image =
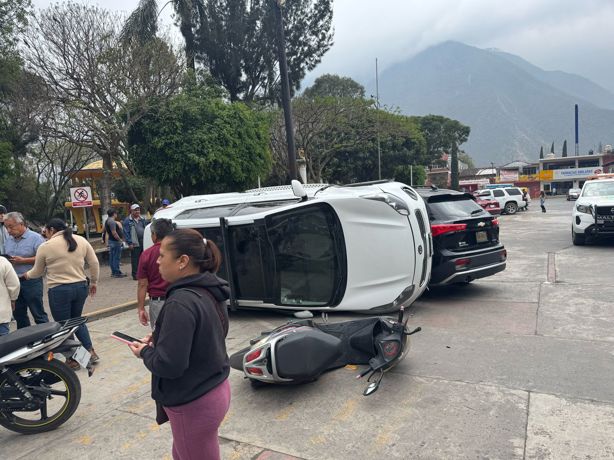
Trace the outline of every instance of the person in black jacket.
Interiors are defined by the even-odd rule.
[[[170,421],[173,437],[172,455],[175,460],[198,459],[219,459],[218,429],[230,405],[229,360],[224,342],[228,331],[228,314],[224,302],[229,296],[228,284],[215,275],[221,263],[221,253],[214,243],[203,239],[201,234],[192,229],[180,229],[172,232],[162,240],[158,261],[160,274],[170,284],[166,292],[166,300],[156,321],[153,333],[143,338],[141,343],[133,342],[130,346],[135,356],[142,358],[145,365],[152,373],[152,397],[157,403],[157,420],[159,424]]]

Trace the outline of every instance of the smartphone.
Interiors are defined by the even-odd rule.
[[[111,337],[117,340],[127,344],[132,344],[132,342],[136,342],[143,343],[138,339],[123,333],[116,331],[111,334]]]

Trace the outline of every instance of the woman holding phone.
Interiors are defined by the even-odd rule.
[[[144,343],[134,342],[129,346],[137,358],[141,358],[152,374],[152,397],[157,403],[157,420],[159,424],[170,421],[173,437],[172,455],[175,460],[198,459],[220,459],[218,429],[230,405],[229,362],[224,341],[228,331],[228,317],[225,302],[229,296],[228,284],[215,275],[221,263],[221,253],[214,243],[203,239],[201,234],[191,229],[180,229],[172,232],[162,240],[158,261],[160,274],[169,283],[165,303],[158,316],[153,333],[142,339]]]

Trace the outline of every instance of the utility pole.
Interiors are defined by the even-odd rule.
[[[276,0],[277,7],[275,9],[277,19],[278,33],[278,47],[280,76],[282,91],[282,103],[284,115],[288,155],[289,173],[290,179],[298,179],[297,170],[293,120],[291,103],[290,98],[290,90],[285,47],[285,34],[284,30],[282,9],[285,4],[285,0]]]
[[[376,127],[377,145],[378,157],[378,179],[381,180],[381,151],[380,143],[379,120],[379,112],[380,108],[379,101],[379,95],[378,72],[378,60],[377,57],[375,61],[376,69]]]

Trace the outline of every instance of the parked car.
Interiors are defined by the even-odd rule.
[[[430,188],[418,188],[418,192],[426,202],[433,241],[433,258],[430,285],[435,286],[470,282],[476,279],[494,275],[506,268],[507,251],[499,240],[499,222],[475,202],[471,194],[444,189]]]
[[[510,214],[515,214],[520,209],[524,209],[527,205],[526,201],[522,199],[523,191],[518,187],[506,187],[504,188],[496,188],[480,190],[478,193],[479,198],[494,199],[498,201],[503,213]]]
[[[493,199],[484,198],[479,196],[475,196],[476,203],[481,206],[481,207],[492,215],[497,216],[501,214],[501,209],[498,201]]]
[[[230,306],[298,310],[349,310],[377,314],[395,311],[414,302],[427,287],[431,268],[432,243],[425,202],[410,186],[398,182],[378,181],[371,183],[336,186],[317,184],[301,186],[297,181],[293,190],[290,186],[256,189],[245,192],[184,198],[155,213],[154,218],[171,218],[178,228],[194,228],[221,247],[224,255],[224,263],[218,274],[229,281],[231,289]],[[151,245],[151,235],[147,228],[145,247]]]
[[[585,182],[580,195],[575,204],[572,215],[572,241],[574,245],[585,245],[587,237],[614,236],[614,176],[601,175],[594,179]]]
[[[582,189],[572,188],[568,190],[567,195],[567,201],[573,200],[577,200],[579,197]]]

